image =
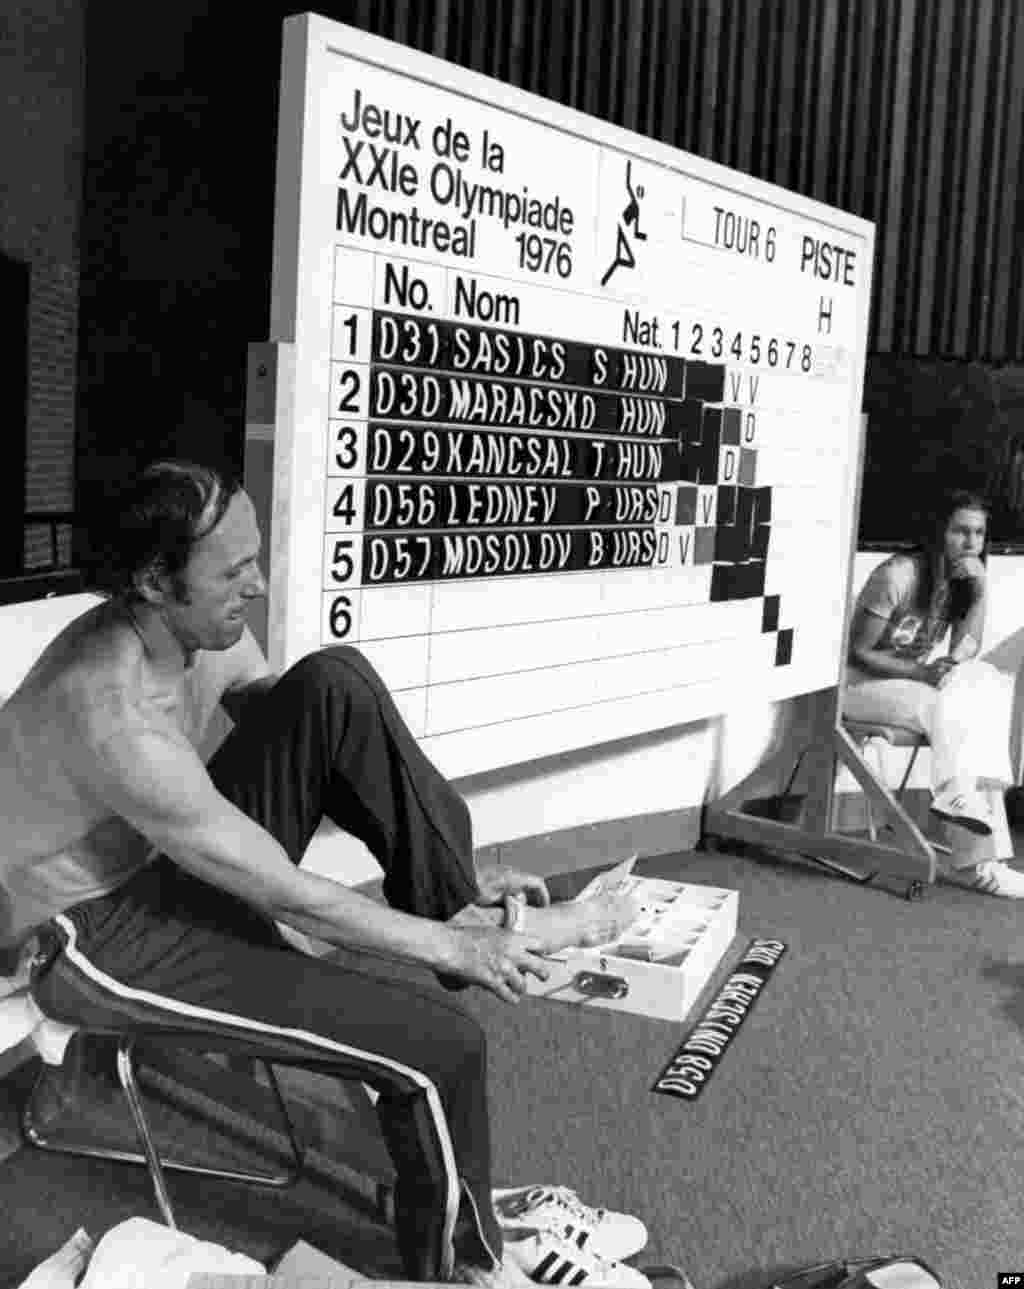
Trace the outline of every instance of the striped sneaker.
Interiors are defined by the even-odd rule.
[[[1010,867],[1006,862],[999,860],[989,860],[974,866],[949,870],[943,875],[945,881],[972,890],[1004,898],[1015,899],[1024,899],[1024,873]]]
[[[492,1198],[498,1222],[506,1236],[522,1230],[547,1231],[574,1243],[578,1248],[605,1260],[620,1260],[631,1256],[645,1247],[649,1235],[642,1221],[632,1216],[601,1208],[595,1209],[585,1205],[571,1188],[536,1185],[531,1187],[492,1190]]]
[[[950,788],[936,795],[929,806],[929,810],[944,821],[959,825],[977,835],[988,836],[992,831],[992,817],[988,802],[977,790],[961,790]]]
[[[603,1259],[582,1249],[573,1241],[546,1230],[503,1232],[503,1261],[505,1265],[513,1264],[538,1284],[567,1286],[586,1286],[590,1289],[652,1289],[651,1281],[637,1269],[624,1263]]]

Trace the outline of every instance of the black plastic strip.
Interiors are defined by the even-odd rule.
[[[651,1091],[689,1101],[697,1099],[786,951],[786,944],[774,939],[754,938],[750,943],[740,962],[678,1048],[652,1087]]]

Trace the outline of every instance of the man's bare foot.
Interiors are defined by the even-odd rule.
[[[640,900],[634,895],[625,895],[612,891],[598,894],[585,899],[556,903],[546,907],[525,906],[518,931],[542,941],[542,952],[551,953],[570,947],[594,947],[617,939],[640,915]]]
[[[540,907],[522,903],[517,932],[540,941],[539,953],[552,953],[567,947],[589,947],[608,943],[623,933],[640,915],[640,901],[634,896],[626,896],[611,890],[580,899]],[[453,926],[480,927],[485,926],[500,927],[506,922],[504,906],[466,905],[448,921]]]

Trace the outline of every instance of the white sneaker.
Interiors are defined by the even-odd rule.
[[[929,807],[932,813],[947,821],[961,826],[978,835],[987,836],[992,832],[990,807],[984,797],[976,791],[952,789],[936,795]]]
[[[943,874],[944,879],[950,883],[991,895],[1012,899],[1024,899],[1024,873],[1010,867],[1004,860],[989,860],[975,866],[950,870]]]
[[[505,1262],[515,1264],[536,1283],[569,1286],[587,1285],[589,1289],[652,1289],[650,1280],[638,1270],[624,1263],[603,1259],[578,1247],[576,1243],[552,1232],[535,1230],[503,1233]]]
[[[497,1219],[505,1234],[523,1230],[542,1230],[551,1232],[573,1242],[579,1248],[606,1260],[620,1260],[631,1256],[645,1247],[648,1237],[646,1226],[638,1218],[602,1208],[594,1209],[583,1203],[574,1191],[565,1187],[535,1185],[523,1188],[492,1190],[492,1198]]]

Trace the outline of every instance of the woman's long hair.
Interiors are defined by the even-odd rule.
[[[919,563],[921,575],[919,595],[924,606],[930,606],[939,580],[944,575],[945,533],[950,520],[957,510],[968,509],[981,511],[988,518],[991,508],[988,499],[980,493],[964,489],[957,489],[943,493],[934,507],[922,517],[919,540],[913,552]],[[969,602],[969,588],[955,580],[950,587],[949,617],[951,621],[957,621],[966,613]],[[988,534],[980,558],[987,563]]]

